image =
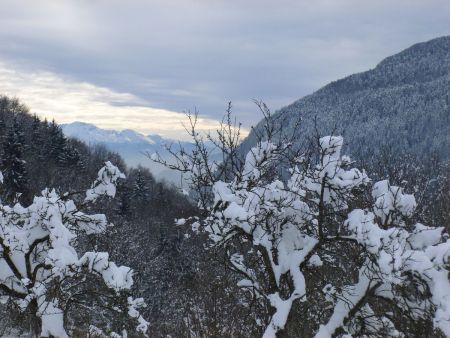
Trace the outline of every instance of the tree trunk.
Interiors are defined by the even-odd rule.
[[[29,324],[30,336],[31,338],[40,337],[41,335],[42,323],[41,318],[37,316],[38,308],[37,300],[35,299],[34,299],[30,302],[29,307]]]

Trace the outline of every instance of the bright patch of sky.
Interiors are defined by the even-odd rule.
[[[103,128],[119,130],[126,129],[133,129],[144,134],[157,134],[176,139],[183,139],[185,135],[186,114],[168,110],[149,107],[133,94],[116,92],[106,87],[101,87],[85,82],[79,82],[61,77],[51,72],[18,70],[13,66],[0,63],[0,93],[13,97],[19,98],[35,113],[40,117],[55,120],[60,123],[69,123],[75,121],[81,121],[91,123]],[[200,130],[208,131],[217,127],[217,121],[200,116],[198,125]]]
[[[263,99],[274,111],[332,81],[350,74],[372,68],[385,57],[400,51],[415,43],[450,34],[450,0],[379,0],[257,1],[193,0],[153,1],[87,0],[0,0],[0,50],[1,76],[0,93],[16,94],[35,112],[59,122],[83,121],[94,123],[103,128],[134,129],[144,133],[156,133],[179,138],[182,128],[180,124],[181,112],[197,108],[204,119],[200,125],[206,129],[222,117],[228,101],[232,100],[236,114],[247,129],[261,118],[251,99]]]

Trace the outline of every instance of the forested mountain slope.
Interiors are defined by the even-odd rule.
[[[419,43],[395,55],[386,58],[373,69],[365,72],[352,75],[329,84],[310,95],[300,99],[276,112],[273,117],[275,121],[283,126],[286,132],[294,132],[296,142],[301,145],[306,138],[315,132],[315,124],[322,135],[331,133],[344,134],[348,143],[348,152],[359,159],[378,154],[385,146],[396,152],[404,152],[422,156],[426,153],[436,152],[442,158],[449,158],[450,154],[450,36],[444,36],[427,42]],[[244,144],[245,150],[255,143],[256,137],[253,131]],[[298,118],[302,119],[300,128],[294,131],[289,129],[293,127]],[[255,129],[261,128],[261,121]]]

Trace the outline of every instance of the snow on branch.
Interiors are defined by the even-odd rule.
[[[31,310],[41,322],[42,330],[39,334],[44,336],[67,337],[63,320],[65,311],[64,298],[68,283],[83,280],[89,275],[97,275],[101,277],[106,287],[113,290],[119,298],[121,290],[128,290],[133,286],[132,270],[124,266],[118,266],[109,260],[108,252],[93,252],[79,253],[75,244],[81,234],[96,234],[105,232],[107,223],[106,216],[99,214],[89,215],[79,211],[74,201],[59,197],[55,190],[45,189],[40,196],[34,197],[32,204],[27,207],[18,204],[11,206],[0,204],[0,292],[12,298],[22,311]],[[125,177],[111,162],[106,162],[92,188],[88,191],[86,199],[90,201],[101,195],[114,196],[117,179]],[[129,314],[137,323],[137,331],[145,333],[148,324],[140,315],[137,309],[143,305],[141,300],[134,301],[129,297]]]
[[[277,176],[283,154],[290,149],[290,144],[281,144],[269,140],[260,142],[248,152],[239,172],[232,177],[210,175],[203,180],[199,177],[198,182],[206,182],[212,197],[204,223],[193,222],[193,232],[206,231],[213,247],[225,247],[232,270],[243,278],[237,283],[242,289],[253,293],[253,299],[270,309],[263,336],[267,338],[276,337],[286,326],[294,304],[301,308],[302,303],[313,302],[306,275],[324,279],[331,267],[352,272],[358,276],[357,282],[350,276],[331,276],[329,280],[315,280],[333,290],[333,295],[324,295],[332,310],[327,320],[319,325],[315,333],[316,337],[331,337],[337,334],[353,334],[365,329],[367,334],[400,333],[388,317],[376,313],[370,302],[377,297],[393,300],[400,312],[413,307],[415,317],[433,319],[434,325],[450,337],[450,284],[448,280],[450,245],[443,228],[430,227],[420,224],[410,224],[417,204],[414,197],[386,181],[375,182],[372,188],[372,205],[367,201],[361,209],[354,207],[372,182],[365,172],[352,167],[350,157],[341,155],[344,142],[341,136],[328,136],[317,139],[318,153],[305,161],[294,161],[288,179],[282,179]],[[428,297],[421,287],[417,291],[421,296],[405,298],[400,288],[412,284],[429,288],[431,296],[424,302],[421,297]],[[346,266],[337,263],[342,257],[349,260]],[[339,280],[340,285],[333,285],[333,279]]]
[[[125,175],[115,166],[111,162],[107,161],[104,166],[99,170],[97,179],[93,183],[91,188],[86,191],[86,196],[85,201],[94,201],[101,196],[105,196],[114,197],[116,193],[116,184],[119,178],[125,178]]]

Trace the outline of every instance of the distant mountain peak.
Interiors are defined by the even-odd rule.
[[[112,151],[119,153],[124,159],[128,165],[133,166],[143,165],[150,168],[156,177],[167,179],[175,182],[179,182],[179,176],[166,170],[166,168],[159,165],[148,159],[147,154],[151,154],[158,152],[165,160],[170,160],[171,156],[167,151],[165,146],[173,143],[174,149],[179,149],[180,146],[189,151],[193,149],[193,144],[189,142],[181,142],[165,138],[157,134],[145,135],[131,129],[126,129],[121,131],[99,128],[93,124],[78,121],[67,124],[62,124],[61,127],[66,136],[76,138],[90,145],[102,144]]]
[[[62,124],[61,127],[65,135],[69,137],[75,137],[86,143],[104,143],[108,144],[113,143],[139,143],[154,144],[155,142],[153,139],[134,130],[128,129],[120,131],[100,128],[91,123],[76,121],[68,124]]]

